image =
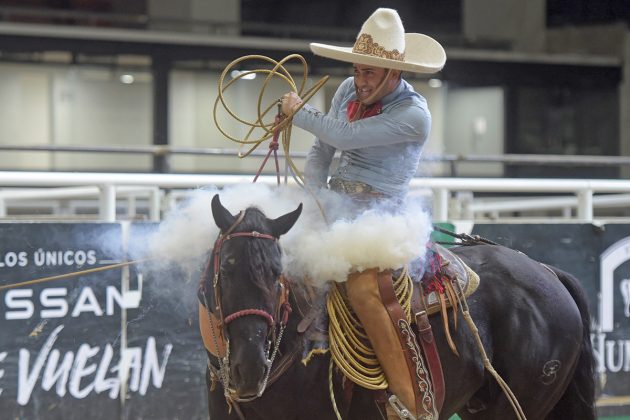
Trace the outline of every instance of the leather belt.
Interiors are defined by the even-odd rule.
[[[331,190],[340,193],[344,193],[350,195],[368,195],[376,197],[386,197],[386,195],[382,193],[375,190],[371,185],[358,181],[350,181],[335,177],[332,177],[329,182],[329,186]]]

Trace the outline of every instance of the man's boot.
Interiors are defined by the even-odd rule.
[[[411,379],[404,353],[395,328],[382,302],[378,284],[378,269],[370,269],[359,273],[351,273],[346,283],[346,290],[351,306],[358,317],[369,338],[389,385],[389,389],[411,413],[415,417],[417,408],[415,403],[414,384]],[[389,405],[387,411],[387,419],[398,419],[400,418]]]

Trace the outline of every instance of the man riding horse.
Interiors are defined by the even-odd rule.
[[[403,200],[418,166],[421,153],[430,131],[431,119],[426,100],[401,77],[401,72],[434,73],[442,69],[446,59],[444,51],[440,44],[428,36],[415,33],[405,34],[401,19],[394,9],[378,8],[364,23],[353,47],[347,48],[315,43],[309,44],[314,54],[354,64],[354,76],[343,81],[334,95],[329,112],[325,114],[306,104],[297,110],[302,101],[294,92],[282,96],[282,110],[285,115],[293,115],[293,124],[314,134],[316,138],[306,160],[305,175],[306,186],[313,189],[325,187],[331,162],[336,150],[341,150],[339,166],[328,182],[330,189],[349,196],[366,207],[375,204],[387,203],[392,208]],[[349,301],[367,333],[388,382],[390,391],[416,417],[419,412],[416,395],[400,340],[402,336],[390,319],[378,287],[378,270],[374,268],[350,274],[345,284]],[[388,418],[399,418],[400,411],[388,406]]]

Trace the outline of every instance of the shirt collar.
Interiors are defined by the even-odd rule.
[[[391,92],[382,98],[381,101],[382,105],[386,105],[390,103],[402,93],[405,89],[405,81],[401,78],[396,88]]]

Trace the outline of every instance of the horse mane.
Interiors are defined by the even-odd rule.
[[[276,242],[265,239],[250,239],[242,241],[243,263],[247,264],[248,273],[254,284],[262,293],[265,299],[270,298],[277,292],[270,288],[276,285],[275,281],[282,272],[282,268],[280,248]],[[244,218],[235,230],[235,232],[254,231],[267,234],[271,234],[271,226],[269,220],[259,208],[253,206],[246,209]],[[271,283],[269,279],[275,280]]]

